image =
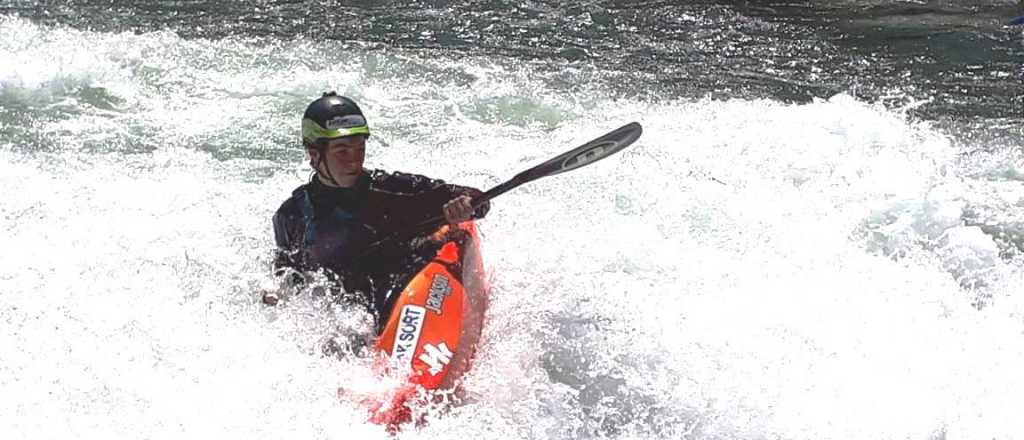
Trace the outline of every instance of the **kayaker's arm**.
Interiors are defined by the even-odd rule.
[[[439,204],[446,204],[462,196],[473,198],[482,194],[483,192],[475,188],[445,183],[442,179],[433,179],[420,175],[398,172],[389,173],[377,172],[372,175],[374,186],[385,190],[410,194],[418,194],[431,193],[438,194]],[[489,210],[490,206],[489,200],[474,209],[471,218],[476,219],[483,218]]]
[[[285,293],[306,281],[302,274],[303,266],[302,255],[299,244],[300,226],[300,220],[287,215],[280,211],[273,216],[273,225],[276,247],[273,260],[273,274],[280,284],[274,289],[269,289],[262,292],[262,301],[267,304],[274,306]]]

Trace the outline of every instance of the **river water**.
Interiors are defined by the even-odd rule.
[[[644,124],[644,137],[621,154],[578,171],[529,184],[497,199],[480,229],[494,290],[483,339],[460,401],[447,409],[419,408],[427,424],[403,430],[399,438],[975,439],[1021,437],[1024,384],[1024,26],[1006,25],[1024,12],[1016,1],[570,1],[0,1],[0,263],[0,435],[4,438],[390,438],[382,428],[368,423],[358,402],[337,398],[337,388],[386,389],[363,358],[334,359],[319,352],[325,337],[368,330],[368,316],[305,294],[274,310],[260,306],[254,292],[267,284],[273,237],[269,218],[290,191],[309,178],[297,132],[302,108],[326,89],[356,98],[371,123],[368,166],[423,174],[485,189],[540,161],[633,120]]]

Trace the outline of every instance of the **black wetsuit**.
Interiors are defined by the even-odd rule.
[[[396,284],[434,255],[439,245],[425,240],[392,241],[364,256],[369,245],[396,232],[404,231],[422,221],[442,215],[443,204],[461,195],[477,196],[482,193],[478,190],[449,184],[422,176],[395,172],[389,173],[377,170],[365,170],[353,188],[330,188],[314,177],[310,183],[298,187],[276,212],[273,221],[277,249],[274,261],[275,274],[288,277],[294,283],[302,281],[301,272],[325,269],[330,278],[339,282],[349,297],[365,304],[379,320],[385,319],[387,295]],[[473,218],[482,218],[490,208],[486,201],[474,211]]]

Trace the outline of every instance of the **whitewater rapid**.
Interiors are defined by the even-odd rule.
[[[337,398],[338,387],[385,387],[370,375],[367,359],[324,357],[318,348],[327,334],[367,330],[369,317],[304,296],[274,310],[259,305],[254,291],[270,282],[271,214],[308,175],[297,139],[299,113],[309,99],[330,88],[358,99],[372,125],[367,164],[487,188],[538,162],[635,119],[644,125],[644,136],[630,149],[590,167],[527,185],[495,200],[488,218],[480,222],[485,263],[492,270],[492,303],[475,366],[464,381],[466,400],[447,412],[426,410],[427,425],[401,433],[403,439],[473,438],[926,439],[1016,438],[1024,427],[1017,413],[1024,404],[1024,261],[1024,158],[1014,145],[978,145],[904,113],[842,94],[805,104],[743,99],[628,99],[585,85],[599,71],[567,69],[560,78],[538,77],[528,67],[502,59],[429,57],[412,51],[369,51],[337,42],[183,39],[170,32],[111,34],[42,26],[10,17],[0,19],[0,231],[0,438],[390,438],[381,428],[367,423],[359,403]],[[338,54],[345,64],[310,58],[309,52]],[[552,85],[567,77],[577,79],[570,92]]]

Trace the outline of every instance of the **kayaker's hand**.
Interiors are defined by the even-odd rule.
[[[272,290],[263,290],[261,297],[263,303],[267,305],[273,306],[277,304],[280,300],[281,295],[278,291]]]
[[[444,205],[443,209],[446,220],[451,224],[457,224],[471,219],[474,210],[472,204],[472,199],[468,196],[464,195],[453,199]]]

